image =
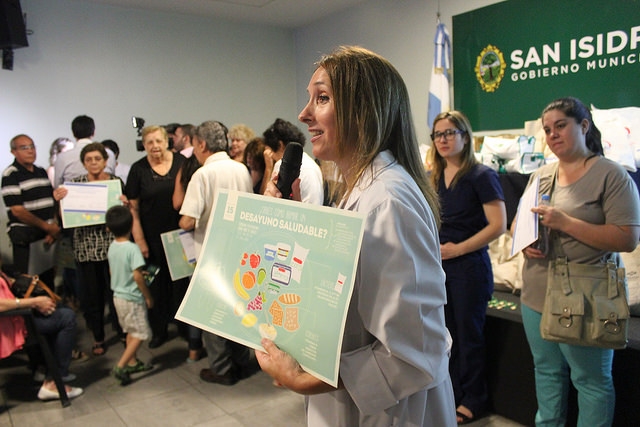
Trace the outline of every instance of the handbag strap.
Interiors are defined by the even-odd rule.
[[[559,242],[558,235],[552,228],[549,233],[549,238],[551,243],[551,247],[555,256],[554,267],[561,274],[561,289],[565,295],[571,294],[572,290],[570,282],[569,267],[568,259]],[[612,252],[608,258],[606,264],[608,275],[608,290],[607,295],[610,300],[618,296],[618,281],[624,281],[624,270],[619,269],[614,256]],[[553,206],[554,191],[558,170],[557,163],[551,177],[551,185],[549,190],[551,203]]]
[[[551,244],[552,255],[555,255],[556,258],[564,258],[564,263],[566,266],[567,262],[566,256],[564,253],[558,239],[557,233],[553,229],[549,229],[549,237]],[[554,191],[559,167],[558,163],[556,163],[551,176],[551,183],[549,191],[550,199],[550,203],[553,207]]]
[[[572,291],[569,274],[568,263],[566,256],[564,257],[559,257],[554,261],[552,261],[555,272],[560,274],[560,286],[562,291],[564,295],[568,295],[572,293]],[[558,277],[557,275],[554,277]]]
[[[618,284],[620,281],[624,282],[625,276],[624,269],[618,268],[614,259],[610,258],[605,265],[607,272],[607,295],[608,299],[615,299],[619,294]],[[570,295],[573,291],[572,286],[571,288],[569,265],[566,256],[562,257],[557,257],[552,263],[555,274],[554,277],[560,279],[560,287],[564,295]]]
[[[608,278],[609,276],[608,287],[608,298],[612,299],[618,296],[618,288],[617,284],[621,279],[624,283],[625,273],[623,269],[618,268],[612,256],[607,262]]]
[[[44,282],[40,280],[38,275],[33,275],[35,276],[31,276],[31,282],[26,292],[25,293],[24,298],[29,298],[36,286],[38,286],[46,292],[50,298],[56,302],[56,303],[61,301],[61,297],[54,293]]]

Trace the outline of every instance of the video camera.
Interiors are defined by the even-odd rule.
[[[132,116],[132,126],[137,129],[137,134],[138,138],[136,141],[136,147],[137,151],[144,151],[144,146],[143,141],[141,137],[142,129],[144,128],[145,122],[143,118]],[[169,135],[175,132],[175,128],[180,125],[176,124],[163,125]],[[168,140],[170,150],[173,146],[173,139],[170,135]]]
[[[141,133],[145,123],[145,120],[142,118],[134,116],[132,116],[132,126],[137,129],[137,134],[138,138],[136,140],[136,147],[137,151],[144,151],[144,147],[143,142],[141,137]]]

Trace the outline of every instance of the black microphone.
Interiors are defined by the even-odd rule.
[[[278,178],[276,185],[278,189],[282,194],[282,198],[287,199],[291,199],[291,186],[293,182],[299,175],[302,161],[303,149],[302,145],[296,142],[290,142],[286,145],[279,171]]]

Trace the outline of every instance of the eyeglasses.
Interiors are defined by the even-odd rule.
[[[464,134],[465,132],[461,130],[455,129],[448,129],[443,132],[438,132],[440,131],[434,132],[431,136],[431,137],[433,141],[437,141],[438,140],[444,136],[446,140],[452,140],[455,136],[457,134]]]
[[[30,145],[23,145],[15,147],[14,149],[20,151],[35,150],[36,146],[33,144]]]

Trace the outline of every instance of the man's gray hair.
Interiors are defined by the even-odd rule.
[[[227,129],[223,124],[217,121],[205,121],[196,128],[195,134],[200,140],[205,141],[208,151],[214,153],[222,151],[226,151],[228,146]]]

